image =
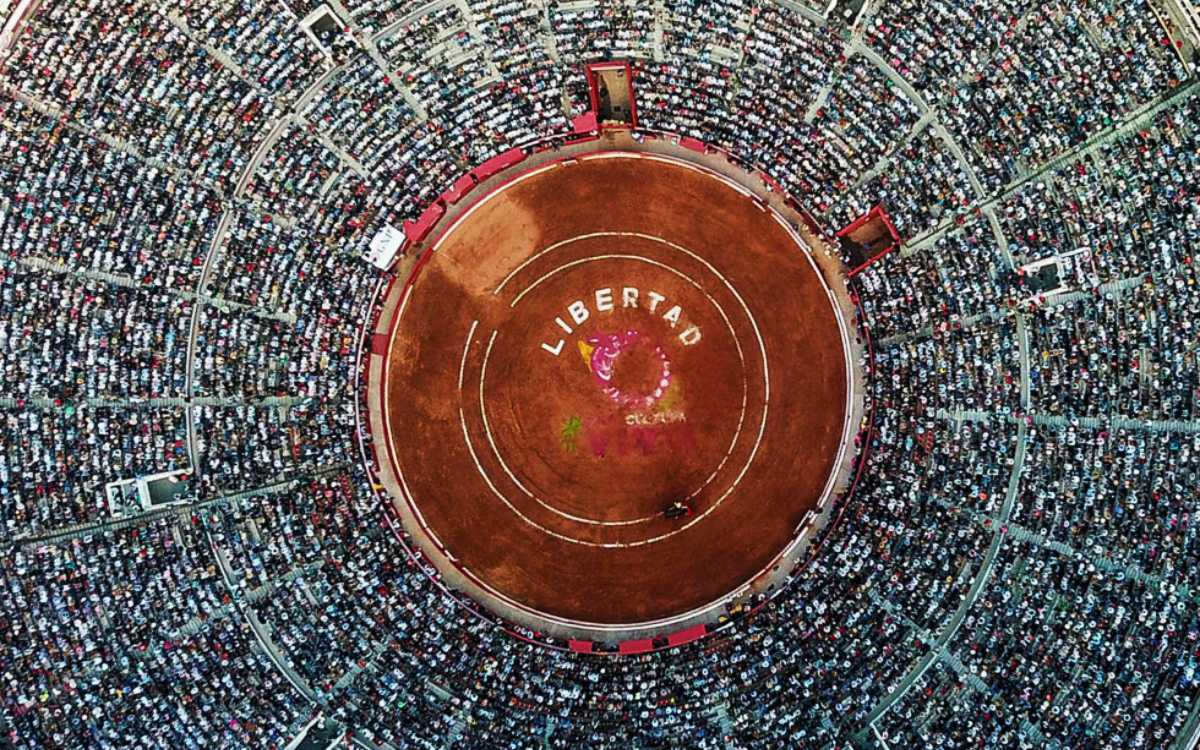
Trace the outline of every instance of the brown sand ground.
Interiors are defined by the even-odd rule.
[[[789,235],[750,200],[708,175],[662,162],[623,158],[590,160],[544,172],[505,189],[453,230],[417,277],[393,337],[387,360],[385,405],[390,453],[415,506],[438,539],[470,574],[513,601],[553,616],[597,623],[630,623],[662,618],[703,606],[745,584],[787,544],[806,512],[816,506],[833,464],[845,417],[845,364],[837,322],[822,283]],[[588,348],[632,331],[636,338],[615,357],[610,381],[598,379]],[[680,497],[689,497],[698,514],[687,521],[666,521],[661,508]],[[680,335],[698,328],[701,340],[686,346]],[[587,319],[576,324],[571,305],[586,307]],[[665,379],[669,385],[654,399],[655,385]],[[651,404],[618,402],[649,396]]]

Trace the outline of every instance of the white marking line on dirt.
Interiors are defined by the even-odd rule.
[[[479,460],[471,441],[465,418],[464,410],[460,404],[459,410],[460,424],[462,429],[464,441],[478,472],[492,493],[511,511],[528,524],[548,535],[570,543],[593,547],[608,548],[617,548],[631,546],[621,543],[599,543],[580,540],[556,532],[539,524],[525,515],[508,500],[495,486]]]
[[[584,235],[557,243],[536,254],[520,266],[502,282],[495,292],[499,292],[517,272],[543,255],[568,243],[593,237],[634,237],[659,243],[685,254],[704,266],[725,285],[736,298],[750,321],[762,355],[764,370],[765,401],[769,401],[769,381],[767,355],[760,329],[745,300],[730,281],[705,259],[681,245],[657,236],[635,232],[598,232]],[[522,294],[530,290],[526,289]]]
[[[711,506],[684,525],[671,532],[626,545],[648,544],[663,540],[688,529],[708,517],[737,489],[753,462],[761,445],[769,413],[770,385],[768,357],[761,331],[754,316],[745,300],[729,280],[704,258],[678,244],[657,236],[634,232],[597,232],[562,241],[534,255],[503,280],[494,293],[498,294],[509,281],[523,268],[545,254],[572,242],[592,237],[633,237],[660,243],[690,257],[707,268],[713,275],[719,279],[737,300],[750,323],[762,357],[764,394],[762,418],[748,458],[733,481]],[[522,292],[509,307],[514,307],[523,296],[544,280],[545,276]]]
[[[581,259],[561,265],[536,282],[534,286],[554,274],[572,267],[595,261],[615,259],[636,261],[662,268],[678,276],[698,290],[721,315],[735,345],[742,372],[742,400],[736,429],[728,448],[718,464],[701,485],[687,495],[689,499],[697,496],[712,483],[731,457],[736,448],[744,426],[748,404],[748,383],[745,377],[745,357],[740,340],[725,310],[698,282],[686,274],[662,262],[642,256],[621,254],[608,254]],[[654,515],[626,521],[602,521],[575,516],[562,511],[532,493],[517,478],[509,468],[493,439],[487,417],[484,389],[488,359],[486,355],[480,377],[480,406],[485,434],[492,449],[502,468],[516,486],[529,497],[548,510],[570,520],[602,526],[630,525],[648,522],[658,516]],[[526,292],[533,290],[531,286]]]
[[[568,520],[599,526],[628,526],[648,522],[658,518],[658,513],[631,520],[613,521],[606,521],[577,516],[561,510],[534,494],[518,479],[505,460],[494,439],[487,415],[485,389],[487,367],[494,338],[488,345],[480,375],[479,388],[479,401],[484,433],[491,450],[505,473],[517,488],[544,508]],[[748,406],[748,385],[744,376],[744,359],[740,344],[727,317],[726,322],[736,346],[743,373],[742,403],[737,426],[729,447],[717,467],[704,482],[686,497],[694,498],[711,483],[735,450],[745,421],[745,413]],[[725,313],[714,300],[713,304],[724,317]]]
[[[396,315],[396,319],[393,325],[393,332],[399,329],[404,313],[413,294],[414,284],[409,284],[405,286],[399,309]],[[394,332],[393,337],[394,340]]]
[[[610,236],[614,233],[608,232],[596,232],[576,236],[551,244],[541,251],[532,256],[518,266],[503,279],[493,292],[494,295],[498,295],[509,282],[526,267],[541,257],[565,245],[592,238]]]
[[[765,419],[766,405],[769,401],[770,391],[767,355],[761,332],[756,320],[744,299],[727,277],[704,258],[683,246],[657,236],[635,232],[597,232],[583,235],[557,243],[536,254],[523,263],[503,280],[493,294],[498,294],[511,279],[524,268],[539,258],[552,251],[567,244],[580,240],[596,237],[633,237],[659,243],[684,254],[701,264],[714,276],[722,282],[738,301],[751,325],[758,343],[762,357],[764,372],[764,418],[760,433],[765,429]],[[521,298],[554,272],[551,272],[536,281],[518,295],[509,307],[516,307]],[[695,520],[701,520],[702,515]]]
[[[657,518],[657,514],[631,520],[605,521],[578,516],[562,511],[533,494],[514,474],[501,454],[492,434],[487,414],[484,387],[486,373],[489,359],[496,336],[494,331],[486,349],[479,380],[479,400],[484,434],[491,449],[504,472],[520,491],[546,509],[566,519],[581,523],[602,526],[628,526],[646,522]]]
[[[463,387],[466,362],[469,352],[472,339],[475,331],[478,325],[478,321],[474,320],[471,325],[468,334],[464,347],[462,358],[461,357],[458,379],[458,388],[460,392],[460,398]]]
[[[386,449],[390,458],[405,501],[416,518],[419,525],[428,535],[431,531],[406,481],[399,458],[395,451],[391,433],[391,420],[386,413],[387,406],[390,402],[391,377],[386,377],[387,369],[385,364],[383,383],[383,408],[385,412],[383,419],[385,434]],[[401,301],[393,324],[385,363],[390,357],[397,336],[402,327],[400,323],[408,302],[412,295],[413,285],[409,284],[404,287]]]
[[[569,543],[598,548],[630,548],[646,545],[663,540],[680,533],[691,524],[655,537],[631,542],[617,542],[601,543],[578,539],[552,530],[530,518],[514,505],[494,484],[475,451],[466,422],[464,411],[460,403],[459,411],[460,423],[465,443],[478,472],[491,492],[515,515],[534,528],[552,537]],[[493,330],[485,356],[484,368],[486,368],[487,355],[490,350],[498,332]],[[709,509],[704,515],[713,510]],[[726,492],[727,497],[731,490]]]

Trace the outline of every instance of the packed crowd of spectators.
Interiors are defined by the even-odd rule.
[[[1186,75],[1182,62],[1163,41],[1164,33],[1146,0],[1133,2],[1110,0],[1078,6],[1065,3],[1042,3],[1020,20],[1018,32],[1005,36],[989,62],[976,72],[973,80],[949,93],[939,108],[948,128],[968,144],[966,154],[985,186],[992,191],[1107,129],[1119,118],[1176,87]]]
[[[325,70],[330,61],[308,35],[296,33],[297,13],[285,4],[285,13],[280,13],[280,5],[241,0],[192,0],[178,7],[178,15],[184,28],[200,42],[215,48],[232,59],[253,84],[272,95],[287,101],[297,96]]]
[[[1187,96],[1114,135],[1122,119],[1181,91],[1188,77],[1145,1],[1073,4],[994,0],[883,3],[858,35],[805,7],[750,0],[573,3],[472,0],[423,8],[408,0],[347,1],[346,28],[321,47],[295,26],[314,4],[211,0],[183,4],[72,0],[41,4],[1,60],[0,110],[0,568],[0,724],[20,747],[282,747],[318,712],[381,748],[823,748],[884,740],[894,747],[1161,747],[1179,734],[1198,695],[1194,496],[1200,451],[1195,323],[1200,305],[1192,248],[1200,245],[1200,107]],[[918,239],[858,272],[851,285],[872,343],[856,490],[790,578],[736,612],[717,634],[679,648],[635,657],[583,656],[487,614],[447,585],[409,542],[359,458],[361,330],[380,280],[357,256],[376,228],[414,218],[461,173],[502,151],[565,133],[588,105],[580,63],[634,57],[640,126],[699,138],[766,172],[834,230],[882,201],[905,239]],[[195,472],[187,505],[113,523],[107,485],[166,471]],[[1063,269],[1064,291],[1040,295],[1022,268],[1049,259]]]
[[[656,28],[661,28],[661,18],[654,4],[631,2],[627,0],[606,0],[590,6],[562,0],[554,0],[548,12],[555,32],[555,46],[558,54],[564,59],[585,60],[608,59],[645,59],[654,57]]]
[[[896,150],[893,156],[895,167],[884,172],[861,179],[859,185],[848,191],[835,208],[825,215],[825,220],[835,226],[845,226],[880,202],[887,204],[890,218],[898,232],[905,237],[915,237],[923,230],[931,229],[970,206],[975,194],[958,158],[939,134],[927,128]]]
[[[1013,540],[1004,545],[995,564],[994,582],[966,618],[956,637],[909,693],[907,700],[887,714],[878,729],[888,743],[937,747],[1045,747],[1052,739],[1060,746],[1087,746],[1107,749],[1167,747],[1174,741],[1181,720],[1193,703],[1196,690],[1194,642],[1200,630],[1195,604],[1156,585],[1111,570],[1080,554],[1067,553],[1033,540]]]
[[[6,94],[0,93],[0,171],[5,186],[2,243],[2,253],[11,258],[35,258],[64,265],[73,270],[117,274],[158,289],[194,290],[199,275],[198,266],[221,214],[221,194],[204,182],[181,179],[179,173],[150,164],[35,110]]]
[[[281,672],[270,663],[232,602],[201,526],[193,519],[152,522],[120,532],[74,539],[67,543],[16,549],[2,558],[4,594],[0,601],[5,657],[0,678],[4,685],[4,712],[18,744],[33,747],[150,748],[168,746],[191,748],[280,746],[290,740],[289,727],[309,709],[293,697]]]
[[[449,5],[430,12],[378,40],[379,48],[395,71],[439,121],[446,148],[459,155],[461,163],[468,168],[513,147],[564,131],[567,127],[561,102],[541,96],[521,82],[503,80],[498,62],[489,53],[489,38],[458,6]]]

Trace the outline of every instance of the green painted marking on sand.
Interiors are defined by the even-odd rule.
[[[566,420],[561,430],[561,438],[563,449],[568,452],[573,453],[577,451],[577,440],[583,426],[582,419],[578,416],[572,416]]]

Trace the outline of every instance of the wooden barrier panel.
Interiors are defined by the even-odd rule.
[[[625,641],[619,644],[618,650],[620,654],[637,654],[651,652],[654,648],[653,639],[640,639],[636,640]]]

